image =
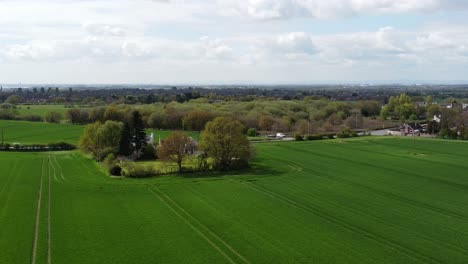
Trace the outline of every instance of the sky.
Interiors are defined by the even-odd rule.
[[[39,83],[59,84],[287,84],[401,82],[468,82],[468,1],[464,0],[46,0],[0,0],[0,84]]]

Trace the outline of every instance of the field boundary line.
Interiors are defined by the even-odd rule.
[[[38,240],[39,224],[41,207],[42,193],[43,178],[44,172],[44,164],[45,158],[42,159],[41,171],[40,184],[38,194],[38,200],[36,210],[36,220],[34,228],[33,247],[31,259],[31,264],[36,264],[37,246]]]
[[[322,212],[318,209],[310,207],[299,202],[293,200],[289,198],[253,183],[240,180],[240,182],[252,187],[260,192],[263,192],[264,194],[288,204],[296,208],[319,217],[329,222],[337,225],[350,231],[361,235],[366,238],[376,242],[387,246],[395,250],[398,250],[408,257],[427,263],[429,261],[433,263],[441,263],[440,261],[433,258],[425,255],[415,250],[406,248],[393,241],[383,237],[379,235],[368,231],[352,224],[344,222],[333,216],[326,213]]]
[[[199,225],[202,227],[209,233],[213,236],[225,246],[233,253],[245,262],[250,263],[248,260],[239,253],[230,245],[210,229],[201,223],[194,217],[171,198],[162,191],[160,190],[156,187],[154,187],[158,189],[158,191],[170,201],[178,208],[189,217]]]
[[[156,193],[153,189],[149,188],[149,191],[168,207],[168,208],[182,220],[193,230],[206,241],[222,255],[231,263],[236,264],[236,262],[222,250],[211,240],[196,227],[191,223],[176,210],[166,201],[159,195],[161,194]]]

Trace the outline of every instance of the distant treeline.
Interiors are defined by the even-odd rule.
[[[202,98],[212,101],[254,101],[258,99],[291,100],[300,100],[310,96],[338,101],[348,101],[371,100],[386,103],[390,97],[406,92],[409,96],[423,98],[430,95],[437,100],[441,100],[449,98],[468,98],[468,85],[378,85],[370,86],[348,85],[291,85],[269,86],[244,86],[226,85],[205,87],[195,86],[174,86],[158,87],[154,89],[148,88],[140,88],[110,87],[106,89],[89,87],[83,87],[79,89],[75,87],[48,87],[40,86],[29,88],[0,89],[0,102],[36,104],[82,104],[101,105],[114,103],[119,104],[146,104],[176,102],[182,103],[195,99]]]
[[[210,103],[205,99],[198,99],[183,103],[174,102],[163,104],[139,105],[128,105],[124,104],[93,107],[89,109],[69,109],[66,113],[66,117],[69,122],[75,124],[84,124],[109,121],[124,121],[127,113],[135,110],[140,111],[145,128],[175,130],[185,130],[202,131],[208,121],[221,116],[228,116],[240,121],[247,128],[254,128],[258,131],[267,131],[296,132],[304,135],[308,134],[340,131],[345,127],[356,129],[366,129],[366,127],[381,126],[377,118],[380,114],[381,104],[375,101],[343,102],[337,102],[324,99],[318,100],[310,98],[303,100],[295,100],[291,101],[281,100],[270,101],[266,100],[259,100],[252,102],[244,102],[234,101]]]

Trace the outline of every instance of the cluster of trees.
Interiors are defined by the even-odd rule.
[[[440,122],[429,122],[428,127],[428,132],[435,131],[442,138],[468,140],[468,113],[464,112],[462,108],[462,105],[456,102],[451,103],[451,108],[439,108],[436,113],[440,118]]]
[[[406,94],[402,94],[398,96],[394,96],[390,97],[388,104],[383,107],[380,114],[383,119],[392,118],[390,119],[395,119],[403,121],[408,120],[417,120],[417,115],[416,108],[412,101],[412,98]]]
[[[135,106],[129,105],[113,105],[83,109],[68,109],[66,116],[70,122],[76,124],[85,124],[99,121],[104,122],[109,120],[122,122],[128,112],[135,110],[140,111],[145,128],[176,130],[192,130],[201,131],[208,122],[219,116],[229,116],[238,120],[246,127],[254,128],[258,131],[297,132],[304,134],[327,132],[339,132],[345,127],[356,129],[370,129],[368,120],[372,119],[376,120],[381,108],[380,103],[373,101],[345,102],[336,102],[324,99],[320,100],[310,98],[303,101],[288,101],[278,100],[274,101],[260,100],[252,102],[238,102],[232,101],[211,103],[203,99],[199,99],[184,103],[175,102],[164,104],[140,105]]]
[[[198,159],[198,167],[202,170],[207,168],[207,159],[210,158],[213,162],[213,168],[217,170],[228,170],[234,168],[240,168],[248,166],[248,161],[251,156],[251,147],[245,132],[245,127],[239,121],[229,117],[218,117],[206,124],[205,129],[201,134],[200,143],[197,145],[193,139],[183,132],[173,132],[169,137],[164,140],[157,150],[158,157],[164,160],[168,160],[177,163],[179,171],[182,171],[182,163],[188,156],[196,155]]]
[[[377,101],[352,101],[348,102],[336,101],[318,97],[306,97],[302,100],[282,100],[267,98],[262,98],[251,101],[239,101],[235,96],[228,101],[220,100],[212,100],[204,97],[190,96],[190,100],[182,102],[175,100],[170,102],[146,104],[130,104],[126,102],[86,108],[70,108],[65,115],[55,112],[50,112],[44,117],[34,115],[30,116],[19,115],[14,104],[6,104],[4,108],[0,108],[0,119],[20,119],[34,121],[59,122],[64,120],[74,124],[87,124],[99,121],[103,123],[109,120],[123,122],[128,112],[138,110],[141,114],[145,128],[192,130],[202,131],[207,122],[219,116],[230,116],[241,121],[247,128],[255,128],[259,131],[270,131],[293,132],[299,130],[312,133],[339,131],[345,126],[358,129],[365,129],[368,124],[367,120],[377,117],[380,111],[381,103]],[[8,101],[19,103],[15,95],[13,99]],[[2,110],[8,106],[9,110]],[[84,104],[86,102],[82,101],[78,103]]]
[[[381,117],[384,119],[397,119],[401,122],[417,122],[427,123],[427,133],[432,134],[436,134],[440,137],[454,139],[468,139],[468,112],[464,111],[463,104],[454,99],[446,100],[444,104],[434,103],[431,96],[424,97],[424,101],[415,102],[414,98],[406,94],[401,94],[398,96],[391,96],[388,104],[383,107],[381,111]],[[436,116],[440,121],[433,120]]]
[[[132,111],[121,121],[106,120],[103,124],[99,121],[85,126],[83,134],[81,137],[78,145],[80,149],[92,155],[96,160],[101,161],[109,155],[116,155],[127,156],[136,159],[142,156],[145,152],[145,148],[147,144],[147,140],[143,124],[140,113],[137,111]]]
[[[19,114],[18,107],[14,104],[6,103],[2,103],[4,104],[0,104],[0,119],[7,120],[17,120],[37,122],[41,122],[58,123],[63,120],[63,116],[61,113],[54,111],[47,112],[44,117],[40,115],[36,114],[22,115]]]
[[[201,139],[199,143],[182,131],[174,131],[158,146],[148,143],[139,111],[132,111],[124,122],[108,120],[103,123],[99,121],[86,126],[79,142],[79,148],[99,161],[104,161],[112,174],[134,177],[150,176],[157,173],[154,168],[137,164],[131,161],[141,157],[149,148],[153,149],[152,153],[145,158],[157,158],[162,160],[177,163],[179,173],[183,171],[183,163],[190,157],[196,159],[198,170],[205,170],[211,168],[218,170],[226,170],[248,166],[248,162],[251,155],[251,150],[249,142],[245,133],[246,129],[241,122],[230,117],[218,117],[207,123],[201,135]]]

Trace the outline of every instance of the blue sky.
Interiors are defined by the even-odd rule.
[[[0,83],[87,83],[218,84],[242,83],[249,84],[284,84],[425,81],[443,82],[452,81],[468,81],[468,1],[454,0],[199,0],[0,0]]]

